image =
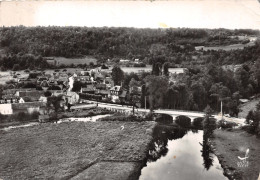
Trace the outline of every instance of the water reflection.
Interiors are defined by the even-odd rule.
[[[212,166],[214,161],[213,158],[213,152],[211,147],[210,146],[209,142],[208,137],[204,131],[203,136],[203,143],[200,143],[202,147],[201,153],[202,151],[203,162],[204,160],[203,164],[206,170],[209,170],[211,166]]]
[[[161,157],[166,155],[168,151],[168,146],[167,148],[168,140],[178,139],[181,138],[187,133],[187,129],[177,128],[179,129],[174,128],[170,126],[160,125],[159,125],[155,127],[153,134],[154,139],[153,140],[151,144],[149,149],[148,162],[152,162],[155,161]]]
[[[149,152],[147,166],[142,169],[141,173],[140,180],[170,180],[174,179],[183,180],[192,179],[196,180],[197,179],[206,180],[210,179],[219,180],[228,179],[223,175],[223,171],[216,156],[212,152],[208,143],[208,139],[204,136],[203,131],[193,131],[184,129],[180,129],[163,125],[156,128],[154,132],[154,140],[151,144],[151,148]]]

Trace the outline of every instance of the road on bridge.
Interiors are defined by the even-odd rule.
[[[153,113],[166,114],[173,116],[174,118],[178,116],[183,115],[190,117],[193,121],[194,118],[200,117],[204,117],[205,115],[206,114],[202,112],[190,111],[178,110],[162,109],[158,109],[153,111],[155,112]],[[84,102],[92,103],[97,104],[98,107],[110,109],[109,108],[115,109],[128,111],[132,111],[133,107],[134,106],[123,105],[106,103],[88,100],[84,100]],[[233,122],[243,125],[245,124],[245,119],[243,118],[227,117],[219,115],[214,115],[212,116],[218,120],[225,119],[226,121]],[[151,110],[147,109],[139,108],[135,108],[135,111],[140,112],[148,112]]]

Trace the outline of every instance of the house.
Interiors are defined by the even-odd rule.
[[[13,112],[12,105],[10,104],[0,104],[0,113],[4,115],[8,115],[13,114]]]
[[[126,60],[122,59],[118,62],[123,63],[129,63],[130,61],[131,60]]]
[[[79,73],[83,76],[89,76],[90,74],[90,72],[88,71],[82,71]]]
[[[114,82],[111,77],[106,77],[104,81],[104,84],[106,84],[106,88],[109,89],[113,87],[114,86]]]
[[[52,78],[51,77],[48,81],[48,82],[50,86],[55,85],[57,85],[58,84],[56,79]]]
[[[111,88],[110,91],[110,95],[112,102],[115,102],[119,100],[119,95],[121,95],[122,91],[122,87],[120,86],[115,86]]]
[[[66,103],[71,104],[75,104],[79,102],[79,95],[75,92],[71,92],[69,91],[64,94],[65,95],[65,99]]]
[[[95,89],[96,89],[94,85],[92,84],[88,85],[86,86],[88,87],[82,87],[80,91],[82,93],[94,94],[95,93]]]
[[[47,80],[43,80],[40,84],[40,85],[45,92],[49,87],[49,84]]]
[[[23,98],[25,102],[32,102],[39,101],[40,97],[43,96],[44,96],[44,91],[38,91],[34,90],[36,91],[23,91],[19,92],[19,97],[22,97]]]
[[[44,81],[48,81],[48,78],[43,76],[42,76],[38,78],[36,82],[38,83],[36,84],[40,84]]]
[[[17,96],[13,95],[9,94],[11,95],[2,95],[2,98],[0,102],[1,102],[1,104],[15,103],[19,103],[18,98]]]
[[[47,97],[43,96],[42,95],[39,99],[40,103],[41,102],[47,103]]]
[[[101,90],[106,90],[107,89],[106,84],[97,84],[96,87],[96,89]]]
[[[61,90],[49,90],[52,94],[52,96],[56,96],[63,95],[65,93]]]
[[[96,89],[95,95],[96,94],[97,95],[101,95],[102,97],[102,99],[106,99],[106,98],[110,97],[110,91],[108,90],[104,90]]]

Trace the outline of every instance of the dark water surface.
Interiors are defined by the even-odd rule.
[[[212,152],[210,148],[203,137],[203,131],[195,131],[195,132],[184,130],[161,130],[157,129],[157,136],[154,141],[153,145],[151,147],[149,152],[147,166],[144,167],[141,172],[140,180],[227,180],[227,177],[223,176],[223,171],[216,156]]]

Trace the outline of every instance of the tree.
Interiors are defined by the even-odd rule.
[[[169,74],[169,62],[165,62],[163,65],[163,75],[168,76]]]
[[[63,100],[62,97],[63,96],[50,96],[48,97],[47,98],[47,106],[49,110],[53,109],[56,113],[62,108],[61,101]]]
[[[124,77],[124,73],[121,68],[117,65],[115,65],[112,70],[112,78],[114,82],[115,85],[120,85],[121,83],[122,82],[123,82]]]
[[[72,91],[77,92],[79,92],[81,89],[83,85],[80,81],[74,81]]]
[[[161,71],[160,67],[161,69],[161,64],[159,63],[153,63],[152,70],[152,74],[156,76],[159,76]]]
[[[256,78],[257,84],[258,89],[260,89],[260,58],[258,58],[253,67],[253,73],[255,80]]]
[[[11,70],[16,71],[20,70],[20,68],[21,68],[19,64],[14,64],[13,67],[14,68]]]
[[[44,96],[47,97],[51,96],[53,94],[49,91],[45,91],[47,92],[44,92]]]
[[[165,77],[150,75],[145,78],[146,88],[147,86],[147,91],[149,95],[150,108],[151,112],[154,108],[161,107],[163,103],[163,98],[167,91],[168,87],[168,81]]]

